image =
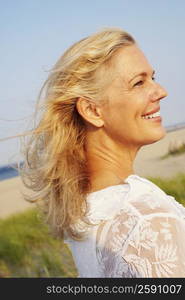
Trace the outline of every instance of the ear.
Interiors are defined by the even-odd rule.
[[[102,118],[100,106],[99,106],[95,103],[85,98],[80,98],[82,97],[78,98],[76,104],[76,108],[78,112],[82,117],[83,119],[92,125],[98,127],[102,127],[104,123]]]

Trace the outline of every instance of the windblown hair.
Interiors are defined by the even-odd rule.
[[[116,51],[121,47],[132,45],[135,41],[131,35],[117,28],[108,28],[92,35],[74,44],[68,49],[51,70],[48,78],[45,82],[39,94],[36,110],[36,117],[39,113],[39,120],[35,124],[30,136],[26,137],[23,150],[24,162],[20,170],[20,174],[25,186],[35,192],[33,196],[28,198],[31,201],[43,203],[47,217],[47,221],[58,235],[62,237],[68,236],[77,240],[83,238],[84,234],[82,227],[88,225],[85,215],[87,211],[86,197],[90,189],[90,178],[87,169],[87,162],[85,150],[85,142],[87,129],[83,119],[76,109],[77,98],[81,97],[100,102],[103,101],[102,93],[107,83],[105,79],[108,72],[108,67],[112,57]],[[43,102],[40,103],[43,95]]]

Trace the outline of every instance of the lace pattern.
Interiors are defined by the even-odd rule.
[[[135,175],[131,175],[126,179],[126,184],[109,187],[99,191],[90,194],[87,199],[89,210],[87,216],[92,223],[96,224],[89,233],[89,238],[83,243],[76,243],[75,249],[71,241],[71,249],[74,259],[78,260],[79,277],[120,277],[124,278],[137,277],[185,277],[185,239],[181,239],[185,232],[185,208],[181,205],[171,196],[167,195],[159,188],[154,184],[148,180]],[[87,263],[86,267],[87,273],[84,272],[83,264],[85,256]],[[88,249],[94,249],[93,256]],[[82,257],[77,257],[80,252]],[[86,249],[82,247],[86,244]]]

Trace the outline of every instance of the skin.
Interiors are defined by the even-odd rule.
[[[133,166],[136,155],[140,148],[145,145],[153,143],[163,138],[166,133],[162,123],[154,121],[142,119],[141,115],[143,115],[155,109],[160,107],[160,100],[167,96],[167,94],[163,87],[154,80],[153,75],[153,69],[142,52],[136,44],[119,49],[111,60],[110,71],[114,73],[114,78],[104,93],[104,97],[107,101],[104,105],[90,102],[83,98],[79,98],[77,102],[77,107],[78,111],[83,118],[87,126],[86,152],[89,172],[91,180],[91,192],[105,188],[112,185],[123,184],[125,178],[134,173]]]

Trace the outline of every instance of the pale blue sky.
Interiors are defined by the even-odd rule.
[[[185,78],[184,74],[185,66],[185,1],[181,0],[116,0],[112,1],[104,0],[80,0],[76,1],[48,0],[0,0],[0,80],[1,84],[0,93],[0,139],[20,133],[26,128],[27,121],[34,108],[34,104],[40,88],[47,76],[49,70],[67,47],[86,36],[103,27],[121,27],[133,35],[145,53],[156,72],[156,79],[168,90],[169,96],[161,102],[161,111],[164,126],[185,122],[185,102],[184,98]],[[13,139],[0,143],[0,165],[5,164],[15,159],[19,151],[19,141]],[[28,119],[21,121],[24,117]]]

